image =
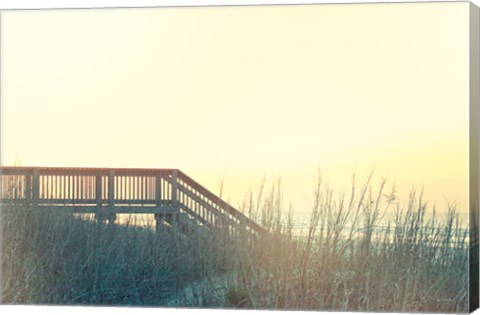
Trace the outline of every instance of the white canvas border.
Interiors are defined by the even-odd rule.
[[[376,0],[328,0],[324,1],[308,0],[0,0],[0,9],[4,10],[25,9],[58,9],[81,8],[122,8],[145,7],[153,7],[172,6],[176,7],[189,6],[235,6],[258,5],[269,5],[282,4],[286,5],[305,4],[339,4],[362,3],[400,3],[423,2],[468,2],[463,0],[437,0],[433,1],[419,0],[384,0],[380,1]],[[470,1],[478,5],[480,4],[480,0]]]
[[[461,0],[437,0],[433,1],[419,0],[351,0],[347,1],[337,0],[318,1],[312,0],[0,0],[0,10],[30,10],[53,9],[78,9],[101,8],[180,7],[205,6],[236,6],[259,5],[289,5],[312,4],[350,4],[373,3],[405,3],[462,2],[471,2],[480,7],[480,0],[465,1]],[[394,313],[374,313],[352,312],[286,311],[251,310],[195,309],[155,308],[121,307],[97,307],[87,306],[83,307],[59,306],[20,306],[0,305],[0,313],[5,314],[63,314],[67,313],[71,315],[96,314],[103,315],[107,314],[124,315],[136,314],[145,315],[162,313],[180,315],[180,314],[203,315],[211,314],[216,315],[234,314],[243,315],[262,315],[286,313],[290,315],[323,314],[339,315],[344,314],[356,314],[360,315],[377,314],[396,314]],[[478,310],[473,314],[480,314]]]

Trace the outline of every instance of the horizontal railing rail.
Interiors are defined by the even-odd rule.
[[[48,203],[113,205],[122,204],[154,204],[163,205],[168,201],[172,202],[172,188],[169,179],[176,170],[170,169],[106,169],[84,168],[0,167],[0,199],[3,203],[8,202],[26,202],[44,204]]]

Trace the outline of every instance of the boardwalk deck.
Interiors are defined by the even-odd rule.
[[[199,225],[210,227],[215,226],[223,226],[235,231],[241,230],[256,234],[262,231],[261,227],[230,205],[178,169],[138,169],[116,168],[64,168],[42,167],[0,167],[0,205],[11,204],[16,204],[39,207],[56,207],[66,209],[74,213],[94,213],[101,217],[114,216],[118,213],[149,214],[154,214],[158,225],[161,220],[171,221],[172,217],[185,216]]]

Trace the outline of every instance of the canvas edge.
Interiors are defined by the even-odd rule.
[[[473,312],[479,308],[479,239],[480,179],[479,161],[480,155],[480,50],[480,7],[471,2],[469,4],[469,116],[470,123],[469,130],[469,178],[469,198],[470,244],[469,267],[469,312]],[[5,9],[0,7],[0,52],[1,54],[2,16],[5,11],[16,10],[32,10],[23,8]],[[415,2],[412,1],[400,2],[405,4],[422,2],[433,3],[464,2],[462,1],[450,1],[446,0],[434,1],[423,0]],[[333,3],[329,2],[312,4],[370,4],[372,3],[368,1],[363,3],[347,2]],[[0,165],[2,165],[2,141],[0,141]],[[3,105],[0,98],[0,122],[3,117],[1,110]],[[388,3],[392,1],[383,2],[379,1],[372,4]],[[109,9],[109,7],[103,7],[99,9]],[[0,89],[2,85],[0,74]],[[4,134],[0,130],[0,137]],[[80,9],[78,8],[64,8],[67,9]],[[0,294],[0,306],[2,299]],[[272,5],[283,5],[281,3]],[[0,250],[1,248],[1,237],[0,239]],[[54,9],[64,9],[62,8],[51,8]],[[0,90],[0,95],[4,94]],[[0,123],[0,128],[4,125]]]
[[[478,235],[479,219],[478,215],[479,209],[479,146],[480,103],[480,74],[479,70],[480,36],[480,8],[474,4],[470,2],[469,11],[469,57],[470,71],[469,75],[470,121],[470,161],[469,165],[470,179],[469,191],[470,207],[470,246],[469,269],[469,311],[472,312],[479,307],[479,233]]]

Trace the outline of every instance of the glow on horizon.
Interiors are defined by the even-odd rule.
[[[426,200],[445,206],[445,199],[458,202],[460,209],[465,211],[468,204],[468,3],[392,4],[186,8],[69,10],[2,12],[2,139],[2,160],[4,165],[12,165],[17,156],[23,158],[23,165],[60,166],[179,168],[216,193],[221,179],[225,180],[224,196],[237,206],[249,189],[255,189],[264,174],[281,177],[287,203],[291,202],[298,211],[309,208],[315,175],[320,168],[326,180],[337,188],[348,187],[352,172],[356,173],[360,183],[373,167],[378,178],[386,175],[404,197],[411,186],[424,187]]]

